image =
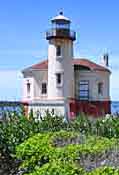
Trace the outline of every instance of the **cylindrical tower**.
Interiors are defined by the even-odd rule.
[[[52,27],[50,30],[46,32],[46,38],[49,42],[48,51],[48,99],[63,99],[74,98],[74,71],[72,63],[73,55],[73,42],[76,38],[75,32],[71,31],[70,29],[70,25],[71,21],[67,18],[65,16],[64,17],[62,12],[60,12],[60,14],[52,19],[52,21],[51,19]]]

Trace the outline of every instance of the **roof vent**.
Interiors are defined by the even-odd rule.
[[[107,67],[109,66],[109,57],[108,53],[106,53],[102,56],[101,61],[101,65]]]
[[[109,64],[109,56],[107,52],[105,55],[104,53],[104,60],[105,66],[107,66],[108,68]]]

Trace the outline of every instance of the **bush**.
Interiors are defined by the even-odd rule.
[[[83,135],[92,134],[109,138],[114,138],[112,137],[118,138],[119,136],[119,118],[115,118],[111,117],[107,118],[99,119],[95,121],[89,120],[86,116],[82,115],[78,116],[75,120],[69,122],[64,121],[64,118],[62,117],[57,116],[47,112],[45,116],[39,121],[38,119],[34,118],[32,112],[30,113],[29,117],[25,117],[22,112],[18,114],[15,112],[11,112],[13,113],[6,114],[6,116],[4,120],[0,122],[0,151],[3,155],[14,154],[15,152],[15,147],[21,143],[28,138],[36,133],[42,132],[57,131],[63,130],[72,131],[76,131],[83,134]]]
[[[106,167],[98,168],[90,173],[88,174],[91,175],[119,175],[119,169],[117,169],[113,167],[108,167],[104,166]]]
[[[7,155],[7,156],[15,153],[15,147],[31,136],[32,136],[36,133],[40,132],[53,131],[57,131],[61,129],[65,128],[66,124],[67,123],[63,122],[63,118],[58,116],[53,116],[52,114],[48,113],[47,112],[45,117],[41,120],[34,119],[34,118],[31,111],[29,117],[24,116],[22,113],[18,114],[15,113],[17,112],[11,112],[13,113],[8,113],[3,121],[0,121],[0,153],[3,155]]]
[[[119,138],[119,118],[109,117],[100,119],[93,121],[88,119],[86,116],[82,115],[78,116],[75,120],[71,121],[64,121],[64,117],[57,116],[47,112],[45,116],[39,120],[36,117],[35,119],[31,110],[29,117],[24,116],[22,111],[18,113],[14,112],[9,113],[5,112],[5,117],[3,121],[0,121],[0,154],[6,157],[11,159],[15,153],[15,149],[19,144],[24,143],[19,146],[17,151],[17,155],[20,159],[21,162],[22,160],[25,168],[26,166],[29,170],[29,172],[34,169],[34,173],[39,172],[45,172],[47,168],[49,168],[49,171],[53,173],[54,169],[59,169],[56,171],[63,172],[63,171],[68,174],[75,174],[80,172],[83,175],[83,171],[81,167],[74,163],[77,155],[78,155],[77,161],[85,160],[83,164],[87,163],[88,155],[91,159],[93,155],[95,159],[98,159],[100,156],[99,154],[101,150],[104,151],[104,156],[100,155],[102,157],[112,155],[110,151],[108,155],[108,151],[105,153],[105,148],[110,150],[113,143],[115,143],[113,138]],[[68,163],[65,170],[65,164],[68,160]],[[77,171],[69,171],[73,168],[72,167]],[[90,138],[88,135],[96,135]],[[39,164],[43,166],[39,170]],[[37,133],[41,133],[35,136],[33,135]],[[62,129],[69,132],[61,131]],[[105,139],[100,136],[107,137]],[[88,166],[87,169],[91,169]],[[52,164],[51,162],[55,162]],[[30,154],[29,149],[31,152]]]
[[[94,119],[90,119],[84,115],[81,115],[79,116],[74,120],[69,123],[69,129],[74,131],[78,131],[84,134],[90,134],[94,135],[101,136],[109,138],[119,138],[119,117],[115,117],[111,116],[101,118],[93,120]]]
[[[1,121],[0,126],[0,151],[3,155],[7,155],[11,153],[11,154],[15,153],[15,147],[21,143],[26,139],[31,136],[32,136],[34,130],[35,133],[35,130],[36,124],[33,120],[29,120],[25,117],[23,115],[17,116],[16,116],[14,112],[13,114],[3,121]]]
[[[42,117],[40,122],[39,120],[39,124],[40,132],[49,131],[59,131],[63,129],[66,129],[67,128],[67,124],[64,120],[64,117],[55,115],[51,113],[47,112],[46,112],[45,116],[43,118]]]
[[[97,164],[98,160],[100,164],[100,162],[100,157],[102,156],[104,160],[104,154],[106,155],[105,158],[107,157],[106,152],[113,149],[117,143],[117,140],[100,137],[88,136],[82,143],[81,136],[79,133],[75,132],[59,131],[61,132],[50,132],[42,134],[37,134],[34,136],[30,138],[23,143],[17,147],[17,151],[16,155],[19,160],[23,161],[21,168],[23,168],[26,174],[24,175],[34,175],[41,174],[56,175],[54,174],[63,175],[77,175],[93,175],[95,171],[96,172],[109,172],[109,167],[107,167],[107,170],[103,171],[102,168],[101,163],[100,166],[101,166],[101,170],[90,171],[92,172],[92,174],[88,174],[87,170],[87,166],[92,166],[92,162],[95,161],[95,166],[92,168],[95,169],[98,165]],[[85,164],[85,159],[87,159],[89,165]],[[89,162],[87,158],[88,156],[88,159],[90,155],[91,161]],[[115,167],[115,172],[117,171]],[[89,168],[88,171],[90,170]]]
[[[100,135],[105,137],[112,138],[112,137],[119,138],[119,116],[118,118],[111,116],[110,117],[106,117],[102,119],[98,119],[95,124],[95,133],[96,135]]]
[[[70,129],[74,131],[78,131],[84,134],[88,134],[86,133],[90,134],[92,130],[92,121],[90,120],[89,119],[86,115],[82,114],[78,115],[80,116],[77,116],[75,120],[69,122],[69,124],[68,124]],[[94,122],[93,123],[94,125]]]

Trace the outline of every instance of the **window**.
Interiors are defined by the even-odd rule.
[[[61,73],[57,73],[56,76],[56,81],[57,85],[61,85]]]
[[[47,94],[47,83],[42,83],[42,94]]]
[[[61,46],[59,45],[57,46],[56,47],[56,56],[61,56]]]
[[[98,84],[98,93],[99,95],[103,95],[103,84],[104,83],[100,82]]]
[[[81,80],[79,83],[79,99],[82,100],[88,100],[89,98],[89,81],[87,80]]]
[[[29,81],[27,83],[27,96],[30,97],[31,85]]]

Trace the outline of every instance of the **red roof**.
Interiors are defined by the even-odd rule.
[[[106,71],[110,72],[111,71],[107,68],[93,62],[87,59],[72,59],[72,64],[74,65],[78,65],[87,67],[92,70]],[[28,68],[23,71],[24,73],[24,71],[29,69],[38,70],[47,70],[48,68],[48,60],[45,60],[37,64],[35,64]]]
[[[40,62],[37,64],[32,65],[31,68],[34,69],[38,69],[43,70],[44,69],[48,69],[48,60],[43,60],[45,61]]]
[[[87,67],[92,70],[106,71],[107,71],[111,72],[110,71],[108,68],[95,63],[87,59],[73,59],[73,65],[78,65]]]

